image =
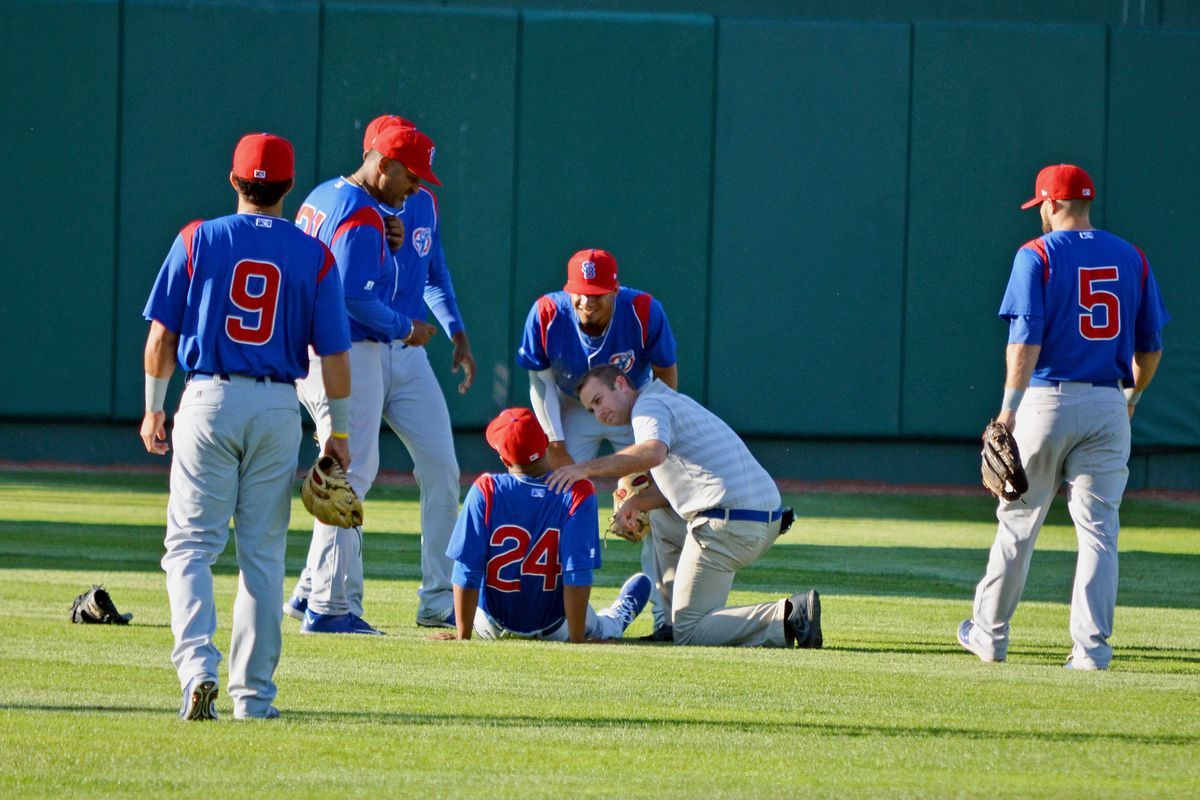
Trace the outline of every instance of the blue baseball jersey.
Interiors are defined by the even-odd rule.
[[[436,197],[431,190],[423,185],[408,198],[401,209],[393,212],[403,220],[405,227],[405,244],[392,253],[395,279],[389,298],[389,306],[400,315],[410,319],[425,320],[427,305],[449,337],[464,329],[440,237],[439,214]]]
[[[1153,273],[1144,254],[1137,247],[1103,230],[1054,231],[1027,243],[1017,252],[1010,280],[998,314],[1010,322],[1009,343],[1042,345],[1033,381],[1079,381],[1099,383],[1121,380],[1132,386],[1132,353],[1161,350],[1160,330],[1169,320]]]
[[[339,177],[320,184],[307,196],[298,213],[296,223],[299,228],[323,242],[334,254],[347,301],[364,300],[382,304],[391,293],[394,280],[394,266],[387,245],[383,215],[390,211],[359,186]],[[395,338],[397,331],[386,324],[391,318],[382,322],[351,314],[350,333],[353,341],[367,340],[385,342]]]
[[[177,356],[179,367],[188,372],[235,374],[291,382],[309,373],[309,345],[321,356],[349,350],[350,340],[343,291],[332,253],[324,244],[306,235],[288,220],[248,213],[189,223],[178,234],[160,270],[143,314],[147,320],[156,320],[179,337]]]
[[[561,623],[565,619],[562,585],[592,586],[593,570],[601,568],[597,503],[593,485],[587,480],[577,482],[568,493],[559,494],[547,488],[544,480],[505,474],[484,474],[475,481],[465,499],[445,555],[454,560],[453,583],[468,589],[480,589],[479,606],[498,624],[517,633],[534,634]]]
[[[598,337],[590,337],[581,328],[569,294],[565,290],[545,295],[537,300],[528,314],[515,362],[524,369],[538,372],[552,367],[557,385],[566,396],[575,397],[577,384],[591,368],[609,363],[620,368],[637,388],[645,385],[652,378],[651,367],[669,368],[676,363],[676,343],[661,304],[647,293],[621,286],[615,299],[612,318],[606,331]]]

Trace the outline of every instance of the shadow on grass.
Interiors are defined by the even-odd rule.
[[[829,594],[898,596],[969,601],[988,561],[986,548],[938,548],[887,546],[821,546],[780,542],[752,565],[738,572],[734,590],[787,594],[808,586]],[[0,567],[11,569],[160,571],[163,531],[157,526],[0,521]],[[1119,604],[1128,607],[1200,609],[1200,555],[1129,551],[1120,554]],[[377,534],[365,537],[366,576],[370,579],[420,580],[420,546],[417,534]],[[1035,552],[1023,600],[1069,604],[1076,557],[1074,551],[1040,550]],[[637,568],[639,551],[620,542],[604,550],[605,568],[597,574],[596,586],[617,586]],[[310,534],[293,530],[288,534],[287,576],[298,576],[306,560]],[[236,574],[235,548],[232,540],[213,569],[219,575]]]
[[[1131,732],[1001,730],[939,726],[909,726],[878,724],[813,723],[802,721],[701,720],[680,718],[636,718],[554,717],[526,715],[493,716],[484,714],[383,712],[377,711],[313,711],[285,709],[283,719],[289,722],[324,724],[331,722],[395,725],[465,725],[507,728],[618,729],[642,728],[659,733],[665,725],[719,734],[732,731],[773,735],[805,732],[829,736],[851,736],[916,737],[985,740],[1026,740],[1046,742],[1089,743],[1097,740],[1157,745],[1190,746],[1200,744],[1200,736],[1191,734],[1151,734]],[[14,712],[145,714],[161,715],[167,712],[160,706],[83,706],[36,704],[0,704],[0,710]]]

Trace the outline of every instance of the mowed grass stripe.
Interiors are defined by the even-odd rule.
[[[1112,671],[1076,675],[1060,668],[1069,647],[1067,620],[1075,534],[1057,510],[1038,544],[1026,597],[1014,622],[1009,664],[985,665],[959,649],[952,638],[985,563],[995,521],[987,498],[820,495],[789,496],[801,516],[796,529],[736,581],[733,602],[760,602],[812,585],[824,594],[826,651],[675,648],[634,643],[584,647],[528,642],[431,643],[415,625],[418,541],[415,490],[382,486],[368,498],[367,618],[390,633],[385,639],[301,636],[294,621],[284,619],[284,652],[278,675],[284,720],[267,724],[233,724],[223,684],[217,724],[178,724],[179,687],[169,661],[171,635],[160,557],[167,482],[161,475],[0,474],[0,703],[0,796],[231,796],[468,797],[1059,797],[1094,791],[1141,797],[1200,796],[1200,581],[1200,509],[1194,504],[1134,499],[1123,507],[1121,591]],[[136,614],[128,628],[75,626],[66,621],[70,600],[94,582],[108,583],[120,608]],[[637,563],[637,548],[612,539],[593,595],[596,606],[608,603]],[[227,651],[236,570],[233,535],[215,571],[220,620],[217,641]],[[307,519],[296,504],[288,549],[289,589],[307,552]],[[648,613],[630,630],[633,636],[650,631]]]

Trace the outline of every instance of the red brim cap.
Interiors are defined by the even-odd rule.
[[[571,294],[600,295],[609,293],[618,289],[617,272],[617,263],[614,257],[605,250],[593,248],[579,251],[572,256],[567,265],[567,280],[563,290]]]
[[[274,182],[289,180],[295,177],[294,154],[292,144],[282,137],[267,133],[257,133],[244,135],[236,146],[233,158],[232,170],[237,177],[247,180]]]
[[[1079,167],[1071,164],[1059,164],[1045,167],[1039,172],[1035,182],[1035,192],[1033,198],[1021,205],[1021,210],[1029,209],[1047,200],[1094,199],[1095,193],[1094,183],[1086,171]]]
[[[388,158],[398,161],[423,181],[436,185],[442,185],[431,167],[437,150],[431,139],[410,124],[404,124],[402,118],[395,117],[390,120],[381,122],[378,126],[369,149],[373,149]]]
[[[548,438],[533,412],[526,408],[517,407],[503,410],[488,426],[484,435],[489,445],[496,450],[504,461],[509,464],[526,464],[538,461],[545,453],[548,447]]]

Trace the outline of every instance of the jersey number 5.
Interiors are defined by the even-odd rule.
[[[271,340],[273,334],[281,281],[281,272],[277,266],[268,262],[244,260],[235,264],[230,287],[230,299],[234,306],[248,313],[245,317],[234,314],[226,315],[225,330],[228,337],[235,342],[251,345],[262,345]]]
[[[1079,269],[1079,306],[1087,310],[1079,315],[1079,331],[1085,340],[1112,340],[1120,333],[1120,299],[1115,293],[1097,288],[1097,284],[1118,281],[1118,270],[1114,265],[1105,267],[1083,268]],[[1096,313],[1102,307],[1102,313]]]
[[[542,577],[542,590],[550,592],[557,590],[561,567],[559,556],[559,529],[548,528],[531,547],[532,538],[529,532],[517,526],[507,525],[498,528],[492,533],[490,544],[494,547],[503,547],[511,541],[512,547],[491,557],[487,565],[487,586],[503,592],[518,592],[521,587],[520,577],[507,577],[501,574],[510,565],[520,561],[520,576],[537,575]]]

